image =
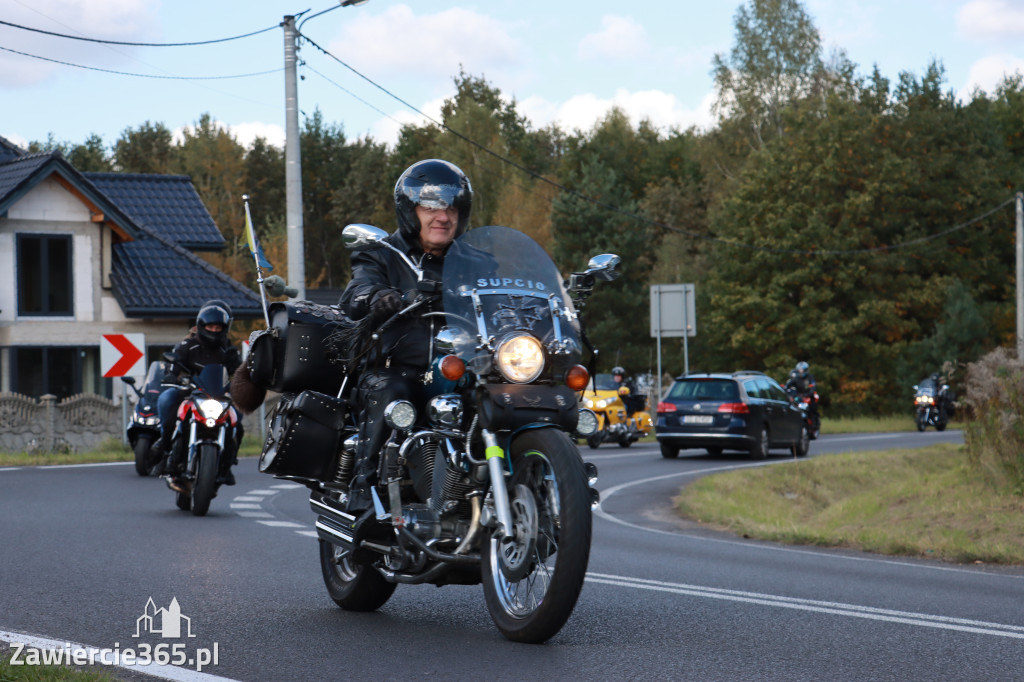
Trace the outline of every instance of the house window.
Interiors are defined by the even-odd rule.
[[[11,349],[12,380],[11,384],[15,392],[35,398],[51,393],[61,399],[80,393],[94,393],[108,397],[112,395],[112,381],[103,378],[100,372],[99,347],[15,347]]]
[[[73,314],[72,275],[72,240],[70,235],[52,235],[18,234],[17,241],[18,315],[65,316]]]

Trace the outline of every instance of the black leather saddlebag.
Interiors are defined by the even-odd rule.
[[[291,400],[282,399],[269,418],[268,433],[258,465],[259,471],[270,474],[306,479],[327,480],[332,476],[339,448],[347,411],[346,404],[330,395],[307,390],[300,393]]]
[[[338,307],[315,304],[308,301],[294,302],[273,302],[269,308],[270,328],[251,334],[248,362],[251,379],[258,387],[281,393],[296,393],[306,389],[336,395],[344,374],[339,365],[330,361],[337,353],[336,339],[355,325]]]
[[[533,423],[548,423],[556,425],[570,433],[575,430],[579,416],[576,395],[568,386],[543,386],[527,384],[493,384],[479,387],[477,396],[479,405],[480,427],[491,430],[514,429]]]

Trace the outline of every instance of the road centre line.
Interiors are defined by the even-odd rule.
[[[1011,625],[885,609],[833,602],[794,598],[758,593],[673,583],[588,572],[585,581],[622,587],[629,587],[670,593],[748,603],[888,622],[1020,639],[1024,639],[1024,626]]]

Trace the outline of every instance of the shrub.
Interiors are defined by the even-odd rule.
[[[1024,362],[1011,350],[1000,347],[967,366],[963,398],[960,404],[966,408],[965,440],[970,464],[991,484],[997,488],[1010,491],[1018,495],[1024,495]]]

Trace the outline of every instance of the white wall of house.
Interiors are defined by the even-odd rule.
[[[102,335],[116,333],[144,333],[147,346],[175,344],[187,334],[190,320],[127,319],[110,289],[102,287],[102,251],[103,231],[109,231],[110,227],[94,222],[88,206],[52,178],[43,181],[8,209],[7,218],[0,217],[0,391],[10,391],[10,372],[8,348],[12,346],[99,346]],[[72,235],[74,315],[49,317],[18,316],[16,237],[20,233]]]

